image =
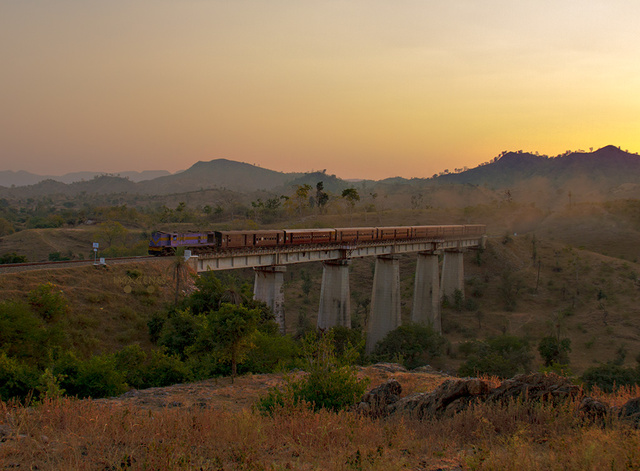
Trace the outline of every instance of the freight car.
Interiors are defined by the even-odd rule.
[[[180,247],[191,250],[195,253],[212,252],[232,249],[281,247],[303,245],[355,243],[416,239],[426,239],[439,240],[480,236],[485,233],[486,225],[442,225],[438,226],[416,226],[304,229],[225,231],[185,232],[154,232],[150,240],[148,253],[152,255],[168,255],[174,253]]]

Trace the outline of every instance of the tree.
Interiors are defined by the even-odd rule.
[[[468,358],[458,371],[459,376],[468,376],[485,374],[506,378],[529,371],[532,358],[529,345],[526,339],[505,334],[500,336],[490,338],[485,341],[478,341],[466,342],[460,346],[460,351]]]
[[[316,184],[316,204],[318,207],[320,212],[322,213],[329,199],[329,195],[324,191],[324,185],[322,181],[321,181]]]
[[[350,218],[352,218],[353,209],[354,209],[356,202],[360,201],[360,197],[357,190],[354,188],[348,188],[343,190],[341,196],[347,201],[349,209]]]
[[[568,353],[571,352],[571,340],[567,338],[561,339],[554,336],[548,336],[541,339],[538,345],[538,351],[543,359],[546,367],[555,364],[567,365],[569,362]]]
[[[184,248],[179,248],[176,253],[169,267],[171,274],[172,278],[175,282],[174,301],[174,305],[178,305],[180,290],[183,280],[188,276],[189,272],[189,267],[186,259],[184,255]]]
[[[186,299],[186,304],[194,314],[205,314],[212,310],[217,310],[221,302],[222,295],[225,290],[225,287],[219,277],[213,272],[205,272],[195,279],[196,290]]]
[[[302,215],[303,209],[305,204],[308,204],[309,198],[309,193],[312,188],[309,184],[304,184],[302,185],[297,185],[294,193],[294,197],[297,204],[297,207],[300,215]]]
[[[6,219],[1,217],[0,218],[0,236],[11,234],[15,231],[12,223]]]
[[[377,344],[372,355],[374,361],[387,362],[401,360],[405,367],[410,368],[414,368],[424,365],[433,358],[441,355],[444,349],[446,342],[444,338],[436,332],[431,327],[413,323],[402,325],[388,333],[386,337]]]
[[[237,373],[237,364],[244,359],[253,346],[251,340],[257,328],[260,315],[259,309],[249,309],[243,306],[226,303],[222,303],[219,310],[211,312],[207,317],[206,335],[212,339],[222,357],[231,361],[232,383]]]
[[[107,248],[109,248],[116,243],[119,242],[123,245],[126,241],[126,236],[128,235],[128,231],[123,225],[118,222],[114,221],[107,221],[100,224],[99,223],[97,235],[102,241],[106,242]]]

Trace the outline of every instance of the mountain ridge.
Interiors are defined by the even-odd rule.
[[[397,187],[408,185],[412,187],[426,186],[431,187],[454,184],[484,186],[498,190],[517,189],[531,190],[533,183],[540,184],[539,192],[550,192],[569,187],[600,194],[613,194],[621,188],[639,190],[640,157],[610,145],[591,152],[573,152],[554,157],[544,156],[521,151],[504,153],[488,163],[457,173],[445,173],[429,178],[410,178],[394,177],[378,181],[366,180],[350,182],[322,172],[286,173],[224,158],[207,161],[198,161],[182,172],[162,175],[152,179],[137,182],[121,175],[99,174],[88,180],[82,180],[67,184],[54,179],[45,179],[36,184],[11,188],[0,188],[0,195],[21,197],[57,193],[63,194],[96,193],[125,193],[154,195],[163,195],[210,189],[232,190],[238,192],[271,191],[287,191],[291,186],[308,184],[314,186],[319,181],[324,181],[326,190],[338,193],[348,187],[358,187],[372,184]]]

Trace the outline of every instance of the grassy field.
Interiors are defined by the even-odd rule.
[[[272,416],[263,416],[252,410],[252,403],[269,387],[280,383],[280,377],[275,375],[242,376],[233,385],[226,379],[147,391],[144,399],[134,396],[94,401],[67,399],[48,400],[29,408],[0,403],[0,426],[5,431],[0,446],[0,462],[4,469],[73,470],[299,470],[517,470],[521,471],[558,470],[638,469],[640,465],[640,433],[613,417],[598,425],[586,422],[576,414],[577,403],[572,401],[562,404],[515,402],[503,405],[480,404],[454,416],[421,421],[411,416],[374,419],[351,412],[312,411],[304,407],[282,410]],[[430,391],[446,378],[425,373],[386,373],[374,368],[366,368],[358,374],[372,378],[372,386],[394,375],[404,386],[403,395],[419,391]],[[598,398],[612,405],[621,405],[631,396],[640,394],[637,389],[620,391],[615,395],[597,394]]]
[[[175,287],[169,269],[170,260],[154,260],[146,263],[139,262],[121,265],[93,266],[40,270],[0,275],[0,300],[18,300],[27,301],[28,293],[41,284],[49,283],[61,290],[69,306],[69,313],[61,322],[72,346],[84,355],[110,353],[135,342],[146,348],[151,348],[146,324],[153,314],[172,300]],[[182,289],[190,289],[185,285]]]

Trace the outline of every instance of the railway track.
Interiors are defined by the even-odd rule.
[[[93,260],[69,260],[67,261],[30,262],[26,263],[8,264],[0,265],[0,274],[15,273],[27,271],[49,269],[57,269],[84,266],[101,265]],[[105,264],[109,265],[136,262],[136,261],[149,262],[162,260],[162,258],[146,255],[148,256],[120,257],[109,258],[105,259]]]

